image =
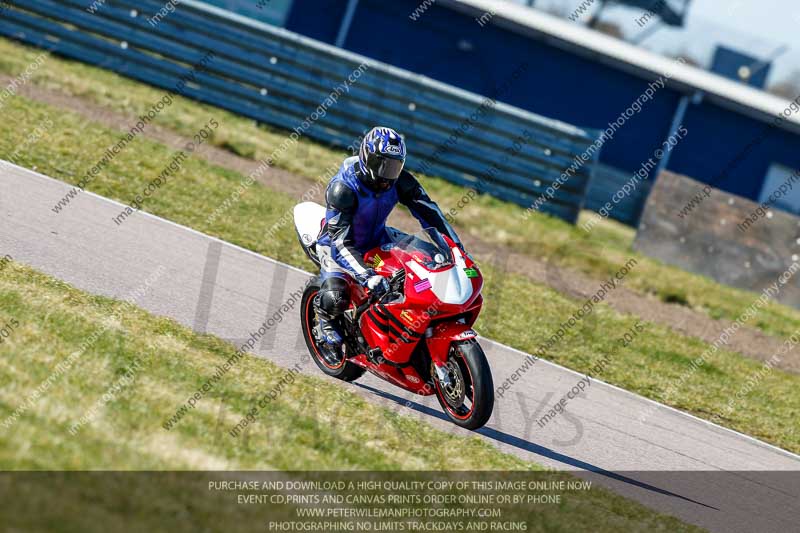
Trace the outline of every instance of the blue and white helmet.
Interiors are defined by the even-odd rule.
[[[406,147],[403,138],[393,129],[386,127],[375,127],[365,137],[362,142],[359,153],[359,165],[362,181],[371,189],[377,192],[383,192],[389,190],[399,177],[404,165],[406,154]]]

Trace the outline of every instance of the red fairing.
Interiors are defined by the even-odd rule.
[[[360,327],[367,344],[373,348],[379,348],[384,359],[371,359],[365,354],[359,354],[351,360],[397,385],[419,394],[428,395],[436,393],[413,365],[413,355],[419,350],[427,350],[435,363],[442,364],[446,361],[450,344],[454,341],[467,340],[477,335],[471,328],[480,313],[483,300],[481,294],[483,279],[477,266],[468,255],[464,254],[445,236],[448,245],[453,249],[455,263],[432,269],[426,266],[425,258],[419,257],[420,252],[387,247],[371,249],[365,256],[365,260],[381,275],[390,278],[399,270],[405,270],[404,296],[402,300],[384,304],[378,303],[371,305],[360,318]],[[353,305],[357,306],[366,301],[367,296],[361,288],[353,287]],[[437,294],[446,296],[444,302]],[[464,272],[453,272],[452,269],[459,269]]]
[[[426,339],[427,345],[433,361],[440,365],[446,362],[449,348],[452,342],[457,341],[463,341],[476,338],[478,334],[469,325],[457,322],[448,322],[437,325],[434,329],[431,336]]]

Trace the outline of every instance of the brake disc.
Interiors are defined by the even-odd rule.
[[[450,384],[441,386],[444,392],[445,399],[450,406],[457,409],[463,405],[466,397],[464,378],[460,368],[457,362],[451,358],[445,365],[450,378]]]

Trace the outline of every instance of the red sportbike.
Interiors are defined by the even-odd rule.
[[[488,362],[472,327],[482,308],[482,276],[476,264],[449,239],[430,227],[411,236],[391,229],[396,242],[367,251],[365,261],[371,264],[377,273],[388,279],[390,291],[376,299],[354,282],[350,286],[351,306],[339,320],[345,343],[343,347],[345,357],[334,365],[321,354],[314,301],[320,289],[319,277],[312,280],[303,293],[301,312],[303,334],[312,357],[323,373],[347,381],[355,381],[367,370],[387,381],[419,395],[436,395],[445,412],[453,422],[470,430],[483,427],[491,415],[494,401],[492,377]],[[320,266],[315,245],[324,222],[325,208],[313,202],[305,202],[295,207],[294,217],[299,239],[306,254],[316,266]]]

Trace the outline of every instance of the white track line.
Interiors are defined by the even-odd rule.
[[[598,379],[590,377],[592,381],[614,389],[665,409],[690,418],[715,428],[729,432],[766,447],[784,454],[794,459],[800,460],[800,455],[794,453],[735,430],[722,426],[683,411]],[[308,276],[313,276],[314,274],[275,259],[257,253],[239,246],[201,232],[183,225],[144,211],[137,211],[134,215],[143,215],[167,224],[231,247],[250,255]],[[62,181],[29,169],[5,162],[9,165],[42,178],[64,185],[70,185]],[[587,375],[543,358],[538,359],[548,365],[584,378]],[[526,357],[533,357],[532,355],[500,342],[481,337],[481,339]],[[84,190],[82,193],[124,208],[129,206],[117,201],[89,191]]]

